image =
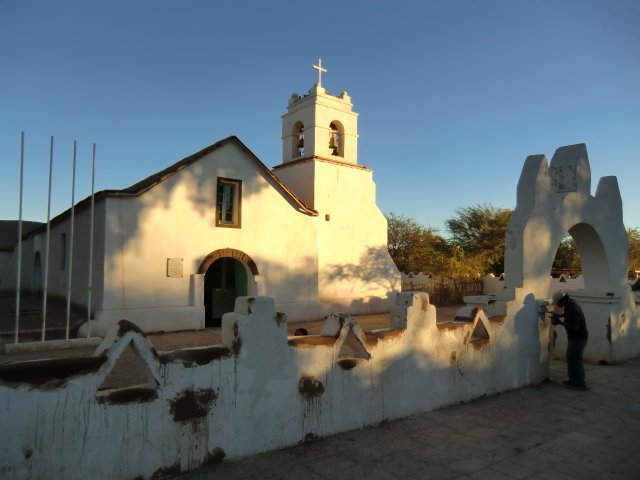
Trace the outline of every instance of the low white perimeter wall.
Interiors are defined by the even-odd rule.
[[[364,333],[351,316],[334,314],[327,320],[321,336],[287,337],[285,315],[276,313],[272,297],[238,298],[235,311],[223,317],[223,345],[157,353],[140,329],[128,321],[120,321],[91,357],[0,364],[0,415],[4,440],[0,452],[0,477],[4,479],[38,478],[93,479],[147,478],[168,471],[188,470],[223,456],[234,458],[300,443],[313,438],[370,425],[544,380],[548,371],[547,347],[548,327],[538,303],[529,296],[518,305],[509,303],[506,316],[487,318],[481,309],[463,308],[454,322],[436,324],[436,311],[424,293],[399,293],[390,317],[393,328]],[[149,382],[109,391],[103,383],[129,344],[139,353],[140,364],[149,371]]]
[[[547,296],[548,298],[552,298],[554,293],[560,290],[576,290],[584,288],[584,277],[580,276],[572,278],[562,275],[558,278],[550,277],[550,284]],[[487,295],[500,295],[504,293],[505,287],[504,275],[496,277],[494,274],[488,274],[483,279],[483,293]]]

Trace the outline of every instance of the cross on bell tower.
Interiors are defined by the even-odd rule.
[[[322,67],[322,61],[320,58],[318,61],[318,65],[313,65],[312,68],[318,70],[318,80],[317,84],[320,88],[321,87],[321,83],[322,73],[327,73],[327,70]]]
[[[287,111],[282,117],[283,164],[305,159],[322,159],[347,164],[357,164],[357,113],[352,111],[351,97],[344,91],[338,96],[332,96],[322,85],[322,73],[328,72],[320,59],[311,67],[318,72],[318,80],[305,96],[301,96],[295,93],[289,99]]]

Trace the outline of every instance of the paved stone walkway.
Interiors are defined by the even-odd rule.
[[[233,461],[229,460],[169,478],[180,479],[350,479],[474,479],[478,480],[545,479],[551,480],[640,479],[640,358],[624,364],[612,366],[587,366],[587,377],[591,389],[585,392],[565,389],[562,385],[565,369],[562,363],[552,362],[550,381],[539,386],[521,389],[360,430],[343,433],[313,443]]]

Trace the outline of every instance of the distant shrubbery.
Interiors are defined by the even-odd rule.
[[[388,224],[388,250],[398,269],[404,272],[421,272],[444,276],[454,279],[476,278],[488,273],[501,274],[504,269],[504,255],[506,231],[512,211],[485,204],[456,209],[455,215],[445,221],[448,237],[441,235],[437,229],[420,225],[415,219],[391,213],[386,216]],[[570,235],[566,233],[557,251],[552,268],[563,270],[580,270],[580,259],[575,243]],[[627,231],[629,239],[629,271],[640,270],[640,228],[629,228]]]

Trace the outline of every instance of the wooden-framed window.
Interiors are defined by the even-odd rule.
[[[217,184],[216,226],[237,228],[241,228],[241,190],[242,182],[239,180],[218,177]]]

